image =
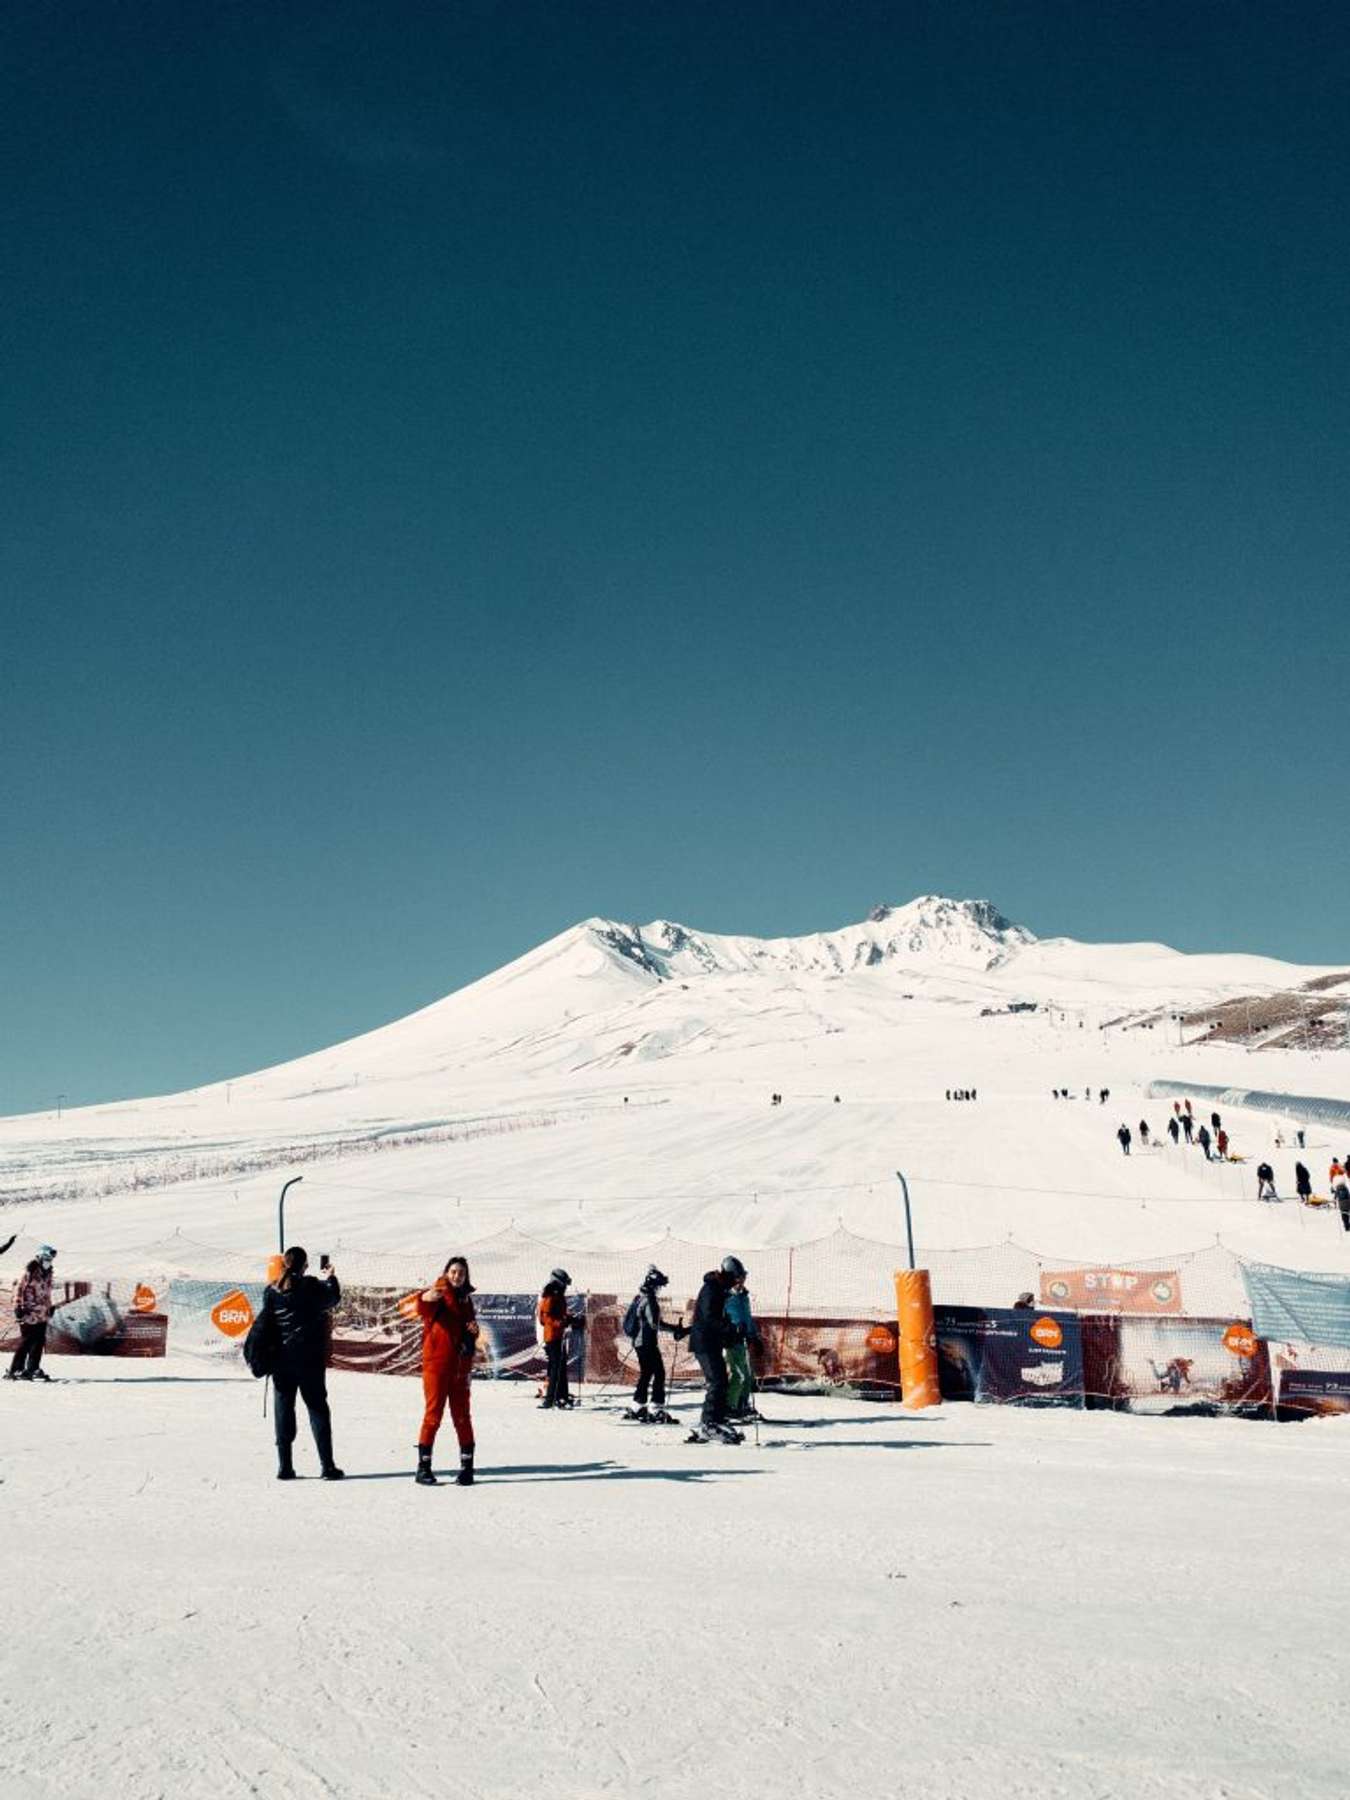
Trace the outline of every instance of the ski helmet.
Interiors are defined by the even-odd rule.
[[[551,1280],[559,1283],[564,1287],[569,1286],[571,1281],[569,1273],[564,1268],[554,1268],[551,1272]]]
[[[37,1250],[37,1260],[45,1263],[49,1263],[54,1260],[57,1254],[55,1248],[44,1243]]]
[[[735,1255],[727,1255],[722,1259],[721,1266],[722,1272],[738,1280],[745,1279],[747,1272],[743,1263]]]
[[[669,1277],[654,1264],[649,1266],[643,1281],[643,1286],[662,1287],[668,1285]]]

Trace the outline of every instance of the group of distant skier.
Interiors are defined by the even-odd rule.
[[[967,1089],[946,1089],[946,1101],[977,1101],[977,1091],[974,1087]]]
[[[1052,1098],[1070,1100],[1073,1096],[1072,1091],[1066,1087],[1052,1089]],[[1109,1098],[1110,1090],[1104,1087],[1098,1090],[1099,1103],[1104,1105]],[[1089,1087],[1085,1087],[1083,1094],[1083,1100],[1090,1101],[1093,1097],[1093,1090]]]

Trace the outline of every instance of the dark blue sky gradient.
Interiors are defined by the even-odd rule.
[[[191,1085],[310,1050],[424,1004],[592,912],[774,934],[829,928],[921,891],[987,895],[1035,931],[1350,960],[1344,880],[1350,531],[1349,9],[1316,3],[718,4],[82,4],[20,0],[0,17],[3,405],[0,409],[0,749],[5,777],[0,1112]]]

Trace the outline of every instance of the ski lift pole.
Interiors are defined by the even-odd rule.
[[[297,1176],[289,1179],[282,1187],[279,1199],[278,1210],[279,1242],[279,1253],[284,1256],[286,1248],[285,1230],[284,1225],[286,1196],[290,1187],[303,1180],[303,1176]]]
[[[935,1328],[929,1271],[916,1268],[910,1198],[907,1181],[903,1173],[897,1170],[896,1175],[901,1184],[905,1213],[909,1269],[896,1271],[894,1277],[901,1395],[903,1406],[910,1411],[940,1404],[940,1393]]]

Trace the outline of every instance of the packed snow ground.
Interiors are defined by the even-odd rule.
[[[912,1793],[928,1800],[1194,1800],[1342,1796],[1348,1716],[1334,1649],[1350,1638],[1350,1587],[1339,1577],[1350,1431],[1342,1421],[1294,1426],[959,1406],[911,1416],[892,1406],[768,1396],[760,1447],[686,1447],[680,1433],[621,1426],[612,1409],[541,1415],[527,1386],[475,1387],[480,1479],[474,1490],[415,1488],[409,1475],[421,1394],[415,1381],[336,1375],[331,1382],[343,1484],[277,1484],[259,1385],[187,1367],[82,1362],[60,1386],[0,1386],[4,1530],[12,1607],[0,1701],[0,1789],[35,1800],[114,1794],[374,1800],[398,1793],[457,1800],[657,1794],[668,1800]],[[315,1472],[303,1425],[298,1467]]]

